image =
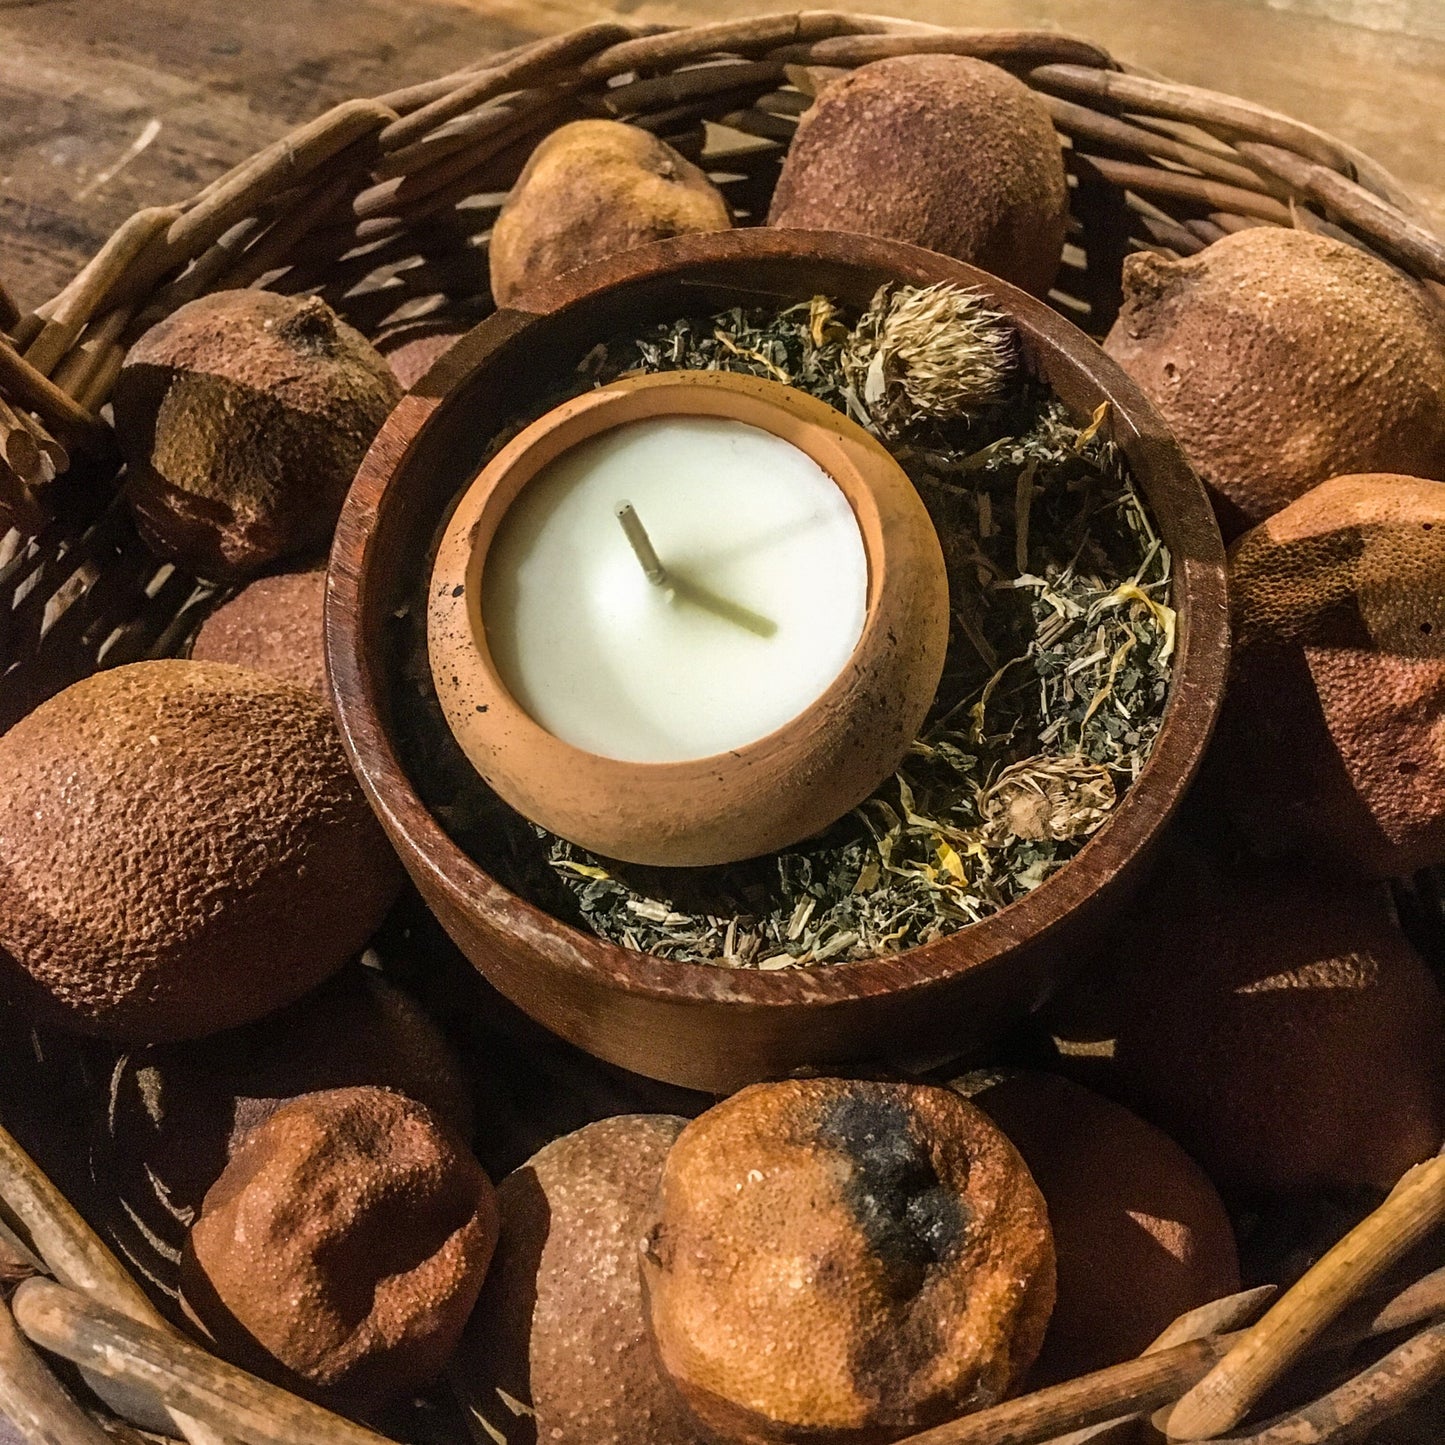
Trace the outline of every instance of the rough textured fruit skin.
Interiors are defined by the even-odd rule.
[[[330,699],[324,652],[324,610],[326,567],[322,564],[307,570],[279,574],[255,580],[205,618],[190,653],[193,659],[246,666],[296,684],[321,697]]]
[[[1127,1109],[1067,1079],[1045,1073],[1017,1073],[995,1079],[971,1097],[1017,1147],[1046,1201],[1057,1257],[1057,1300],[1040,1359],[1030,1380],[1065,1380],[1130,1359],[1141,1353],[1180,1314],[1240,1289],[1237,1247],[1225,1207],[1204,1172],[1174,1141]]]
[[[210,1192],[188,1239],[181,1270],[184,1302],[228,1358],[350,1413],[364,1413],[436,1376],[450,1357],[477,1297],[497,1238],[496,1191],[459,1139],[422,1105],[384,1089],[355,1088],[313,1094],[291,1102],[253,1131]]]
[[[1082,1042],[1093,1055],[1113,1050],[1095,1081],[1181,1144],[1225,1194],[1248,1198],[1392,1186],[1406,1169],[1437,1151],[1445,1134],[1445,1097],[1442,1093],[1442,1001],[1434,976],[1399,930],[1385,886],[1275,867],[1244,877],[1220,876],[1195,855],[1180,853],[1155,878],[1147,900],[1100,963],[1050,1007],[1053,1026],[1069,1054]]]
[[[141,1230],[165,1242],[186,1210],[196,1209],[250,1133],[286,1104],[305,1094],[344,1087],[382,1086],[424,1104],[464,1139],[471,1135],[472,1107],[466,1078],[443,1035],[417,1003],[369,969],[352,968],[289,1007],[251,1025],[199,1041],[151,1046],[122,1054],[112,1070],[106,1110],[92,1149],[93,1173]],[[125,1253],[134,1254],[144,1241],[128,1239]]]
[[[401,386],[408,391],[415,387],[436,361],[448,351],[465,332],[464,327],[458,327],[455,323],[433,324],[420,323],[414,326],[404,327],[377,341],[377,349],[385,358]]]
[[[1015,1149],[981,1112],[949,1090],[920,1085],[803,1080],[751,1086],[689,1123],[667,1157],[642,1268],[658,1359],[708,1436],[734,1442],[847,1442],[858,1445],[893,1439],[998,1400],[1019,1381],[1038,1353],[1054,1298],[1054,1256],[1043,1200]]]
[[[134,1044],[198,1037],[251,1021],[291,1002],[334,973],[361,948],[397,893],[401,870],[350,771],[327,706],[304,690],[240,667],[165,659],[93,674],[45,703],[0,738],[0,981],[37,1020]]]
[[[1260,226],[1225,237],[1189,259],[1173,261],[1145,251],[1129,257],[1124,268],[1124,305],[1104,349],[1127,370],[1159,412],[1209,487],[1228,536],[1266,518],[1329,477],[1355,472],[1392,472],[1445,479],[1445,324],[1414,282],[1347,243],[1301,231]]]
[[[318,551],[327,546],[347,490],[368,446],[403,391],[390,369],[360,333],[341,322],[324,302],[246,289],[216,293],[186,304],[142,336],[127,355],[113,397],[116,434],[127,465],[127,494],[139,528],[156,554],[204,577],[227,580],[248,577],[284,558]]]
[[[1047,292],[1058,272],[1066,231],[1069,197],[1058,137],[1043,105],[1024,84],[995,66],[965,56],[917,55],[875,60],[827,87],[802,118],[779,175],[768,217],[769,226],[857,232],[915,244],[978,266],[1039,296]]]
[[[1339,477],[1320,485],[1243,537],[1230,549],[1231,592],[1236,641],[1229,698],[1211,766],[1237,828],[1258,857],[1299,855],[1373,877],[1399,876],[1445,862],[1445,483],[1406,477],[1368,475]]]
[[[684,234],[730,229],[731,219],[727,204],[703,171],[650,133],[621,122],[591,119],[572,122],[553,131],[536,147],[501,211],[490,241],[489,259],[492,294],[499,307],[515,303],[531,289],[581,265],[630,248]]]
[[[502,1224],[497,1252],[458,1358],[491,1425],[512,1445],[691,1445],[698,1437],[675,1392],[659,1372],[648,1333],[640,1277],[640,1253],[664,1159],[687,1121],[668,1115],[622,1115],[588,1125],[549,1144],[498,1185]],[[499,1388],[535,1412],[519,1416],[499,1401]]]

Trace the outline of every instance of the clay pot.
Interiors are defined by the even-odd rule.
[[[895,770],[923,722],[937,689],[948,641],[948,583],[941,547],[924,505],[902,468],[874,438],[827,403],[769,380],[725,372],[683,371],[628,378],[566,402],[523,431],[487,465],[452,514],[437,554],[430,589],[428,638],[434,684],[454,737],[488,783],[525,817],[601,856],[664,867],[720,864],[776,850],[819,832],[862,801]],[[726,753],[678,762],[644,764],[604,757],[565,742],[535,722],[505,687],[489,647],[482,605],[488,550],[509,508],[530,480],[571,447],[631,422],[668,416],[717,416],[753,425],[789,442],[813,459],[844,493],[859,523],[868,562],[868,606],[862,636],[844,669],[810,708],[768,736]]]
[[[533,298],[539,312],[500,311],[457,344],[389,419],[352,489],[333,555],[327,642],[339,722],[359,777],[428,903],[465,953],[513,1002],[572,1042],[628,1069],[685,1086],[721,1091],[798,1067],[889,1056],[914,1060],[954,1056],[1033,1007],[1084,957],[1087,941],[1128,898],[1151,848],[1192,778],[1222,697],[1228,650],[1223,551],[1205,492],[1136,388],[1086,337],[1046,307],[983,272],[928,252],[872,238],[753,228],[673,239],[582,268]],[[885,282],[924,286],[946,282],[976,289],[1018,332],[1022,367],[1047,379],[1073,417],[1085,422],[1107,400],[1110,433],[1133,469],[1176,565],[1172,601],[1180,619],[1171,700],[1149,762],[1120,805],[1078,857],[1012,906],[943,940],[895,955],[838,966],[771,972],[734,970],[654,958],[605,943],[517,897],[468,856],[424,804],[399,758],[392,689],[413,685],[393,667],[396,614],[424,569],[445,509],[476,473],[487,439],[554,385],[563,385],[598,339],[667,318],[772,298],[788,305],[822,293],[861,310]]]

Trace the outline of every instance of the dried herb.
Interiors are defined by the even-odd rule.
[[[1063,866],[1106,819],[1146,762],[1166,705],[1174,640],[1169,557],[1116,449],[1103,438],[1103,412],[1081,429],[1047,388],[1015,367],[1011,334],[965,293],[925,292],[880,293],[859,330],[826,298],[779,311],[740,308],[706,318],[687,318],[596,347],[580,364],[575,392],[638,370],[723,369],[773,377],[826,400],[881,436],[918,487],[944,543],[953,616],[949,651],[934,710],[897,775],[823,836],[761,859],[701,871],[642,868],[594,857],[506,810],[436,737],[411,771],[458,840],[508,886],[613,942],[673,959],[771,969],[863,958],[928,943],[1006,906]],[[956,362],[951,368],[937,332],[948,328]]]

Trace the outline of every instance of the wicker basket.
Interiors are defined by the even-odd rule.
[[[977,56],[1012,70],[1041,95],[1065,141],[1072,191],[1071,237],[1053,304],[1098,336],[1119,309],[1121,261],[1135,248],[1185,256],[1242,227],[1283,224],[1335,235],[1384,257],[1445,299],[1445,246],[1386,172],[1329,135],[1258,106],[1128,69],[1086,41],[1043,32],[948,30],[871,16],[806,11],[682,29],[602,23],[486,58],[442,79],[337,107],[177,204],[137,212],[58,296],[22,316],[0,291],[0,728],[95,669],[181,651],[216,591],[148,555],[117,496],[118,468],[104,408],[128,344],[151,323],[203,292],[248,286],[321,294],[360,330],[379,340],[446,321],[453,330],[487,313],[486,239],[501,200],[539,137],[566,120],[591,115],[622,118],[657,134],[713,172],[740,221],[761,217],[797,119],[815,89],[841,70],[887,56],[927,52]],[[173,1433],[191,1440],[374,1445],[382,1438],[239,1373],[182,1340],[13,1139],[0,1130],[0,1196],[47,1278],[28,1279],[0,1316],[0,1411],[32,1424],[32,1439],[105,1440],[26,1341],[122,1382],[122,1389],[163,1398]],[[1207,1375],[1182,1416],[1201,1437],[1228,1429],[1340,1314],[1445,1216],[1445,1160],[1423,1166],[1233,1347],[1224,1332],[1249,1323],[1264,1305],[1256,1290],[1181,1319],[1151,1356],[930,1431],[926,1445],[1022,1445],[1175,1402]],[[1326,1395],[1261,1433],[1228,1438],[1264,1444],[1357,1440],[1445,1376],[1445,1271],[1336,1325],[1335,1344],[1402,1333],[1395,1348],[1324,1379]],[[582,1093],[617,1104],[616,1082],[570,1057],[564,1065]],[[1418,919],[1437,919],[1429,897],[1416,893]],[[0,1233],[0,1259],[25,1247]]]

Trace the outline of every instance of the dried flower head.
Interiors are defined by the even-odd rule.
[[[1005,768],[980,797],[978,811],[984,822],[984,840],[994,847],[1012,837],[1033,841],[1053,840],[1060,841],[1093,833],[1106,821],[1116,801],[1116,789],[1109,770],[1077,753],[1060,756],[1037,755]]]
[[[920,417],[946,421],[1000,400],[1015,360],[1014,335],[1006,319],[989,309],[977,293],[946,283],[925,288],[881,286],[842,349],[843,371],[877,425],[887,431]]]

